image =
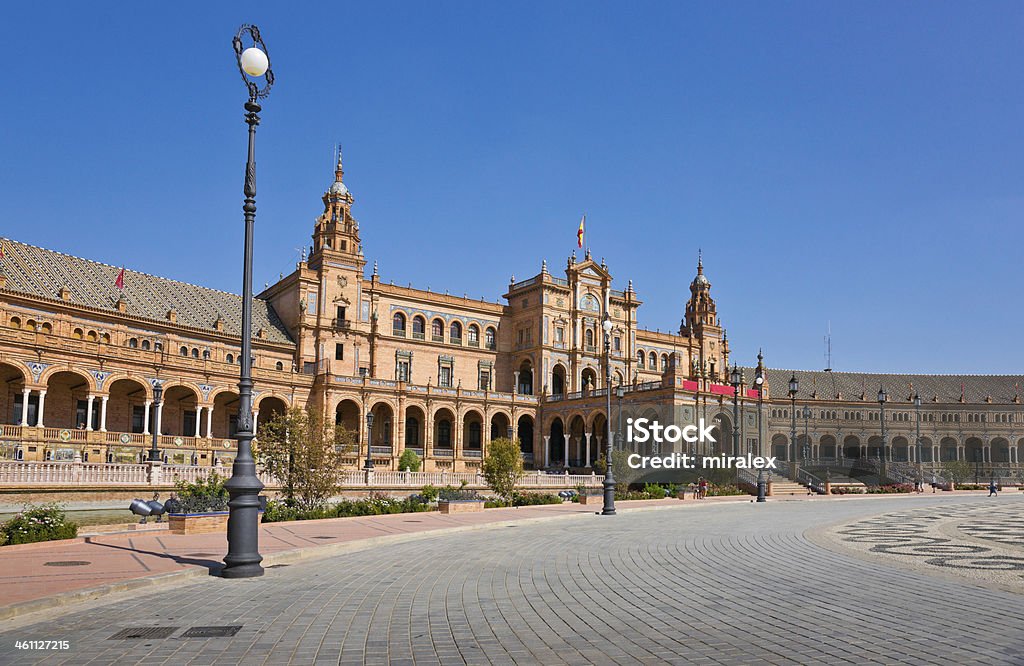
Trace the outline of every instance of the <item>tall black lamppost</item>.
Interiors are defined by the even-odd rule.
[[[922,444],[920,431],[921,419],[920,406],[921,408],[921,399],[919,394],[915,392],[913,400],[914,401],[916,416],[916,456],[918,467],[918,482],[923,490],[923,471]]]
[[[619,450],[623,450],[622,417],[622,401],[624,397],[625,390],[622,384],[620,384],[616,389],[617,407],[618,411],[617,420],[617,444],[612,448],[618,448]]]
[[[758,433],[758,455],[764,455],[763,444],[762,419],[763,395],[763,389],[764,381],[762,365],[763,357],[761,351],[759,350],[757,367],[754,381],[758,395],[757,425]],[[757,502],[766,502],[766,485],[763,468],[759,467],[757,479]]]
[[[796,442],[797,434],[795,401],[799,388],[799,384],[794,372],[789,382],[789,394],[791,401],[791,413],[792,417],[791,434],[791,448],[792,453],[790,459],[796,458]]]
[[[606,466],[603,484],[604,496],[602,515],[615,515],[615,483],[613,473],[612,429],[610,416],[611,412],[611,371],[610,338],[613,324],[606,310],[602,326],[604,335],[605,377],[607,417]]]
[[[732,438],[733,440],[733,456],[740,456],[740,438],[739,417],[738,402],[740,385],[743,378],[742,373],[735,363],[730,373],[730,383],[734,389],[734,403],[733,407],[734,417]]]
[[[367,454],[364,466],[364,469],[368,470],[372,470],[374,466],[372,458],[372,427],[374,419],[373,411],[368,411],[365,416],[367,427]]]
[[[149,461],[156,462],[161,460],[158,444],[158,440],[161,426],[161,421],[160,416],[162,408],[162,392],[163,394],[162,382],[156,380],[153,386],[153,395],[154,399],[153,406],[154,411],[152,439],[151,448],[149,454]]]
[[[888,397],[884,387],[880,387],[877,397],[880,407],[881,435],[882,440],[881,445],[881,461],[886,463],[887,457],[886,453],[887,445],[887,431],[884,407]]]
[[[261,107],[257,100],[267,97],[274,80],[266,48],[257,26],[243,25],[232,41],[238,67],[250,95],[245,105],[245,121],[248,126],[248,153],[244,183],[244,234],[241,350],[241,368],[239,386],[239,408],[237,437],[237,454],[232,465],[232,477],[224,484],[230,495],[227,532],[228,550],[221,576],[228,578],[260,577],[264,572],[258,547],[259,495],[264,486],[257,476],[251,445],[254,438],[252,412],[252,283],[253,233],[256,209],[255,138]],[[243,39],[252,44],[244,49]],[[256,82],[263,77],[262,89]]]
[[[812,413],[810,408],[806,404],[803,408],[802,412],[805,422],[805,436],[802,448],[802,457],[805,465],[810,456],[809,431],[809,419]]]

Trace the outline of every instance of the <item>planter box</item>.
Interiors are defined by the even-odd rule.
[[[172,534],[194,534],[226,532],[229,511],[197,514],[168,514],[169,529]]]
[[[450,514],[472,512],[479,512],[483,511],[485,502],[482,500],[457,500],[453,501],[445,500],[440,500],[437,505],[441,514]]]
[[[578,494],[580,504],[597,503],[599,499],[603,501],[603,497],[594,495],[594,496],[584,493],[579,495]]]

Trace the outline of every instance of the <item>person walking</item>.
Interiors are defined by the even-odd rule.
[[[997,485],[994,479],[991,479],[989,486],[989,496],[987,497],[997,496],[997,489],[998,491]]]

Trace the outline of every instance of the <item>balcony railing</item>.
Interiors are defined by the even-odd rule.
[[[336,318],[332,320],[332,326],[336,331],[347,330],[351,328],[352,321],[347,319],[340,319]]]
[[[461,345],[462,343],[462,338],[460,337],[451,337],[449,341],[451,343],[449,344],[457,345]]]
[[[443,335],[440,335],[432,334],[431,338],[432,342],[443,343],[444,339]]]
[[[419,340],[423,340],[425,339],[425,335],[423,332],[419,332],[414,330],[412,334],[412,338],[415,339]]]
[[[439,457],[454,457],[454,451],[452,448],[442,447],[435,447],[432,452],[434,456]]]
[[[393,328],[392,335],[398,337],[406,337],[406,328]]]

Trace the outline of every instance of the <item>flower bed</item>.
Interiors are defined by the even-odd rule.
[[[0,527],[0,545],[14,545],[76,538],[78,531],[78,525],[67,520],[66,515],[61,506],[56,504],[47,504],[39,506],[26,507],[23,511],[4,523]]]
[[[878,486],[868,486],[866,490],[867,494],[890,494],[911,493],[915,492],[913,484],[906,483],[902,484],[890,484]]]

